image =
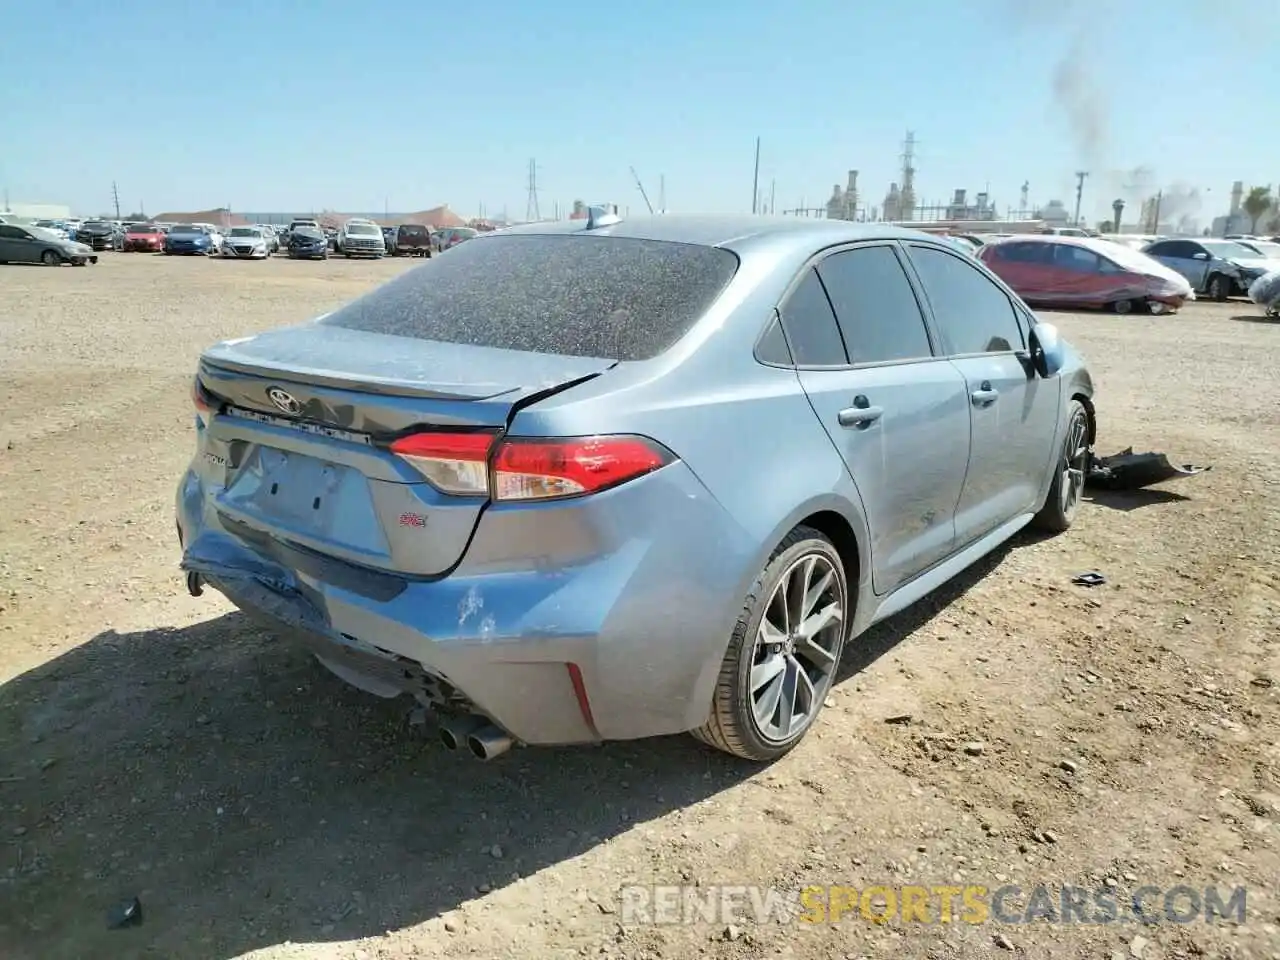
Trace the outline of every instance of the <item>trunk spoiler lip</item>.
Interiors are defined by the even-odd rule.
[[[200,366],[205,369],[253,376],[270,379],[274,376],[282,381],[396,397],[408,396],[429,399],[471,401],[495,399],[508,394],[519,393],[523,388],[519,386],[506,387],[500,383],[456,384],[458,390],[450,392],[449,385],[420,385],[406,380],[364,375],[354,376],[335,371],[274,363],[268,360],[241,362],[225,357],[210,358],[201,357]]]

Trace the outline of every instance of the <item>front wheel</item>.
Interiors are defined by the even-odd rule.
[[[1229,297],[1231,289],[1231,283],[1229,279],[1220,274],[1215,274],[1210,279],[1207,288],[1207,293],[1210,298],[1216,302],[1225,302]]]
[[[47,266],[59,266],[62,262],[62,258],[56,251],[50,250],[45,250],[41,256],[41,262]]]
[[[825,701],[835,677],[847,633],[850,610],[847,578],[840,556],[829,539],[819,531],[801,525],[782,541],[751,589],[732,636],[718,677],[708,722],[691,733],[698,739],[729,754],[756,761],[775,761],[795,747],[812,726]]]
[[[1048,532],[1059,533],[1068,529],[1072,524],[1083,494],[1090,457],[1089,424],[1087,411],[1081,401],[1073,399],[1068,409],[1068,421],[1062,449],[1056,461],[1055,472],[1045,504],[1034,519],[1035,525]]]

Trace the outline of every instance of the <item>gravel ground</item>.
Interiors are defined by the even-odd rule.
[[[1045,958],[1280,957],[1280,835],[1280,514],[1280,328],[1247,303],[1194,304],[1172,319],[1060,314],[1054,319],[1091,360],[1099,388],[1100,452],[1155,448],[1214,470],[1135,495],[1092,497],[1067,536],[1018,540],[945,589],[854,643],[820,725],[797,751],[768,769],[740,765],[682,737],[588,749],[519,750],[487,766],[444,752],[405,707],[349,690],[295,648],[275,642],[214,595],[187,597],[178,574],[171,497],[192,445],[189,387],[196,353],[212,341],[307,318],[411,267],[409,262],[237,263],[108,253],[89,269],[0,267],[0,955],[9,960],[126,957],[184,958],[619,957]],[[1248,887],[1245,922],[1133,924],[868,922],[855,909],[839,923],[785,924],[752,914],[659,926],[619,912],[622,884],[755,885],[793,891],[804,885],[1007,885],[1114,889],[1122,901],[1139,886]],[[108,931],[107,910],[134,895],[144,904],[140,926]],[[1110,582],[1093,590],[1070,585],[1072,574],[1098,568]]]

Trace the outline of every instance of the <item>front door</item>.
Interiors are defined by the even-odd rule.
[[[966,546],[1010,520],[1036,510],[1052,465],[1057,426],[1062,404],[1060,378],[1040,379],[1031,367],[1027,353],[1026,332],[1013,303],[1005,291],[969,261],[932,245],[908,244],[909,253],[930,304],[935,323],[952,364],[964,376],[972,434],[968,469],[956,511],[957,546]]]
[[[946,361],[935,357],[919,305],[893,245],[854,246],[831,254],[809,270],[781,310],[801,382],[816,413],[841,456],[859,491],[871,536],[872,581],[875,592],[884,595],[950,554],[955,544],[954,509],[963,484],[969,444],[968,402],[963,377]],[[818,347],[797,349],[796,340],[803,335]]]
[[[1196,292],[1204,292],[1210,260],[1209,255],[1200,244],[1189,240],[1170,240],[1158,242],[1144,251],[1166,266],[1178,272],[1188,280]]]

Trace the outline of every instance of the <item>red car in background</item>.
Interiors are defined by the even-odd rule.
[[[148,223],[131,225],[126,232],[123,243],[123,250],[127,252],[161,252],[164,246],[165,234],[157,225]]]
[[[1160,313],[1175,311],[1195,295],[1186,278],[1145,254],[1104,239],[1051,235],[1029,235],[1004,238],[984,245],[976,255],[1026,302],[1032,306],[1074,308],[1106,308],[1123,315],[1138,310]]]

